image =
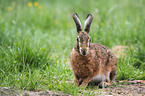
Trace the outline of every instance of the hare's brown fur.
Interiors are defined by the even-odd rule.
[[[77,45],[74,47],[71,53],[71,63],[72,69],[74,72],[75,79],[76,85],[79,85],[84,80],[88,78],[90,79],[87,82],[87,84],[83,84],[83,82],[82,84],[86,86],[92,79],[95,76],[100,74],[104,74],[107,79],[108,74],[106,73],[110,72],[110,77],[113,77],[109,79],[112,80],[115,79],[116,72],[117,60],[115,56],[113,54],[106,46],[99,44],[95,43],[91,43],[90,47],[89,54],[85,56],[79,54],[81,53],[78,52]],[[110,82],[111,83],[113,81],[110,81]]]
[[[101,80],[107,80],[109,85],[111,85],[112,81],[114,81],[114,80],[116,76],[117,59],[113,53],[105,46],[97,43],[91,43],[89,44],[89,48],[87,52],[88,53],[84,55],[80,54],[79,44],[77,43],[73,49],[72,48],[71,55],[71,66],[74,73],[74,78],[76,85],[87,86],[89,82],[94,81],[100,82],[100,81],[97,76],[101,76],[102,77]],[[88,34],[87,32],[83,32],[79,30],[78,35],[79,36],[81,34]],[[79,25],[78,29],[80,27]],[[77,28],[77,23],[76,26]]]

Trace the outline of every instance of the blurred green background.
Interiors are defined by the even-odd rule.
[[[84,22],[87,15],[89,12],[94,16],[90,32],[90,34],[93,43],[99,43],[105,45],[111,49],[118,45],[127,46],[127,50],[123,51],[125,55],[118,57],[118,67],[117,72],[118,74],[116,80],[124,80],[145,79],[145,40],[144,42],[145,34],[145,0],[0,0],[0,87],[9,87],[13,86],[15,89],[22,90],[33,90],[37,91],[42,90],[61,91],[61,92],[70,94],[75,95],[79,93],[78,88],[74,85],[73,80],[73,73],[70,67],[70,53],[72,49],[76,42],[76,38],[77,34],[75,26],[72,17],[73,12],[77,12],[82,22],[82,26],[84,26]]]

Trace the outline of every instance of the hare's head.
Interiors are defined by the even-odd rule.
[[[86,55],[88,54],[90,45],[91,38],[90,38],[89,34],[91,23],[93,19],[93,16],[90,14],[87,15],[84,28],[84,31],[82,31],[82,28],[81,23],[77,14],[75,13],[74,12],[72,16],[73,16],[74,23],[75,22],[78,35],[77,38],[77,44],[79,51],[80,54],[85,56]]]

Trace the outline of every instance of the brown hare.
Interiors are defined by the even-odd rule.
[[[77,42],[73,49],[72,48],[71,55],[71,66],[74,73],[74,80],[76,85],[79,86],[79,85],[85,87],[91,82],[98,82],[96,83],[111,85],[114,80],[115,79],[117,74],[116,70],[117,66],[117,59],[113,53],[105,46],[97,43],[90,43],[91,39],[89,35],[90,28],[92,20],[93,20],[93,16],[90,14],[87,15],[85,22],[84,31],[82,31],[81,23],[79,19],[77,14],[75,13],[74,12],[72,16],[76,26],[77,32]]]

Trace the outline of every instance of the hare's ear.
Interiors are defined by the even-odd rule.
[[[78,13],[73,13],[73,15],[72,16],[75,23],[78,34],[81,30],[82,31],[81,23],[79,18],[77,14]]]
[[[88,33],[89,33],[91,24],[93,19],[93,16],[90,14],[88,14],[85,21],[84,31]]]

